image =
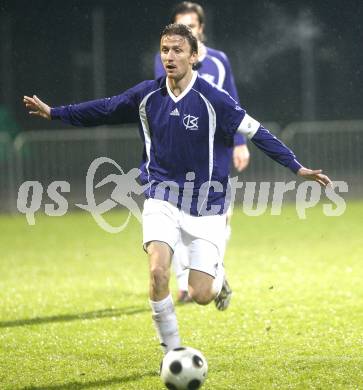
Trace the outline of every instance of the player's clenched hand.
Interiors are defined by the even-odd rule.
[[[46,119],[50,120],[51,118],[51,114],[50,116],[51,109],[47,104],[42,101],[35,95],[33,95],[33,97],[24,96],[23,100],[27,109],[29,110],[29,114],[32,115],[39,116]]]
[[[332,185],[332,183],[328,176],[322,174],[322,170],[312,170],[307,168],[301,167],[297,173],[297,174],[302,177],[306,180],[311,180],[316,181],[322,185],[324,187],[328,185]]]
[[[246,144],[243,145],[238,145],[234,147],[233,152],[233,160],[234,166],[238,172],[240,172],[246,168],[249,162],[250,155]]]

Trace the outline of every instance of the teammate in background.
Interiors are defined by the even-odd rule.
[[[139,123],[140,134],[144,142],[143,158],[140,177],[142,185],[149,184],[143,211],[143,246],[149,257],[150,290],[149,295],[154,321],[164,352],[181,346],[176,315],[169,289],[170,268],[173,251],[181,239],[188,251],[189,283],[189,294],[198,304],[205,305],[215,299],[225,299],[221,295],[225,282],[221,251],[225,226],[226,197],[232,147],[227,141],[238,131],[246,136],[267,155],[303,178],[316,181],[325,186],[331,182],[321,171],[304,168],[289,149],[254,119],[227,94],[201,78],[192,68],[198,58],[197,41],[188,27],[180,24],[170,24],[162,31],[160,45],[162,60],[167,76],[161,79],[145,81],[116,96],[77,104],[52,108],[36,97],[24,97],[24,101],[31,114],[48,119],[58,119],[76,126],[92,126],[135,122]],[[159,190],[166,184],[171,188],[169,192]],[[193,185],[192,191],[185,191],[192,181]],[[177,111],[180,115],[169,115]]]
[[[173,10],[171,18],[171,23],[178,23],[186,25],[192,30],[193,34],[198,40],[198,61],[193,67],[198,72],[201,77],[210,82],[227,91],[233,99],[239,103],[238,95],[230,63],[225,53],[221,51],[205,46],[204,43],[205,14],[203,9],[199,4],[185,1],[177,5]],[[185,303],[192,301],[188,294],[188,269],[185,269],[185,258],[187,255],[185,249],[181,246],[177,248],[173,257],[173,265],[176,276],[178,287],[178,301]],[[246,168],[249,162],[250,156],[245,137],[238,132],[234,137],[233,162],[236,169],[240,172]],[[154,64],[154,75],[156,79],[165,75],[165,71],[161,60],[160,53],[156,53]],[[227,211],[226,229],[225,236],[227,244],[231,234],[231,228],[230,223],[232,215],[232,207]],[[226,309],[230,301],[225,301],[225,307],[219,309]]]

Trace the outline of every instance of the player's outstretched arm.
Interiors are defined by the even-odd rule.
[[[313,170],[303,167],[301,167],[296,174],[302,177],[306,180],[309,180],[316,181],[322,185],[324,188],[328,185],[332,185],[332,183],[328,176],[322,174],[322,170]]]
[[[54,107],[49,106],[34,95],[32,97],[24,96],[24,103],[30,114],[50,120],[60,120],[65,123],[80,127],[86,127],[127,123],[134,123],[139,121],[140,117],[139,107],[142,100],[147,94],[158,89],[159,85],[150,79],[149,81],[142,82],[118,95],[72,104],[65,105]]]
[[[237,130],[246,136],[260,149],[271,158],[282,165],[288,168],[296,174],[306,180],[316,181],[323,186],[332,185],[332,183],[328,176],[322,174],[322,170],[313,170],[303,167],[301,163],[298,162],[294,153],[281,142],[277,137],[273,135],[257,121],[245,113],[244,117]]]
[[[29,111],[29,114],[32,115],[38,116],[49,120],[51,119],[51,107],[50,107],[45,103],[39,99],[36,95],[33,95],[33,97],[24,96],[23,100],[26,107]]]

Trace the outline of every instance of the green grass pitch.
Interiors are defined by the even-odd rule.
[[[204,390],[252,389],[363,389],[363,203],[351,202],[342,217],[325,217],[320,206],[307,211],[307,220],[299,220],[293,206],[285,206],[281,216],[246,217],[237,207],[232,223],[233,230],[226,257],[227,270],[234,293],[230,308],[225,312],[217,312],[213,304],[203,308],[194,304],[176,307],[183,344],[200,349],[208,360],[210,369]],[[141,227],[133,217],[125,232],[114,235],[102,231],[88,214],[78,212],[59,218],[36,215],[36,226],[28,227],[24,216],[0,216],[0,389],[56,390],[67,389],[95,389],[154,390],[163,388],[157,373],[162,356],[152,323],[148,303],[147,259],[141,248]],[[126,218],[120,211],[109,216],[118,225]]]

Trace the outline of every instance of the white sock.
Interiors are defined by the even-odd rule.
[[[172,298],[170,294],[167,297],[160,301],[155,302],[150,300],[150,305],[152,309],[152,315],[153,321],[159,337],[160,342],[164,352],[165,353],[173,349],[181,346],[181,342],[179,336],[177,320]]]

